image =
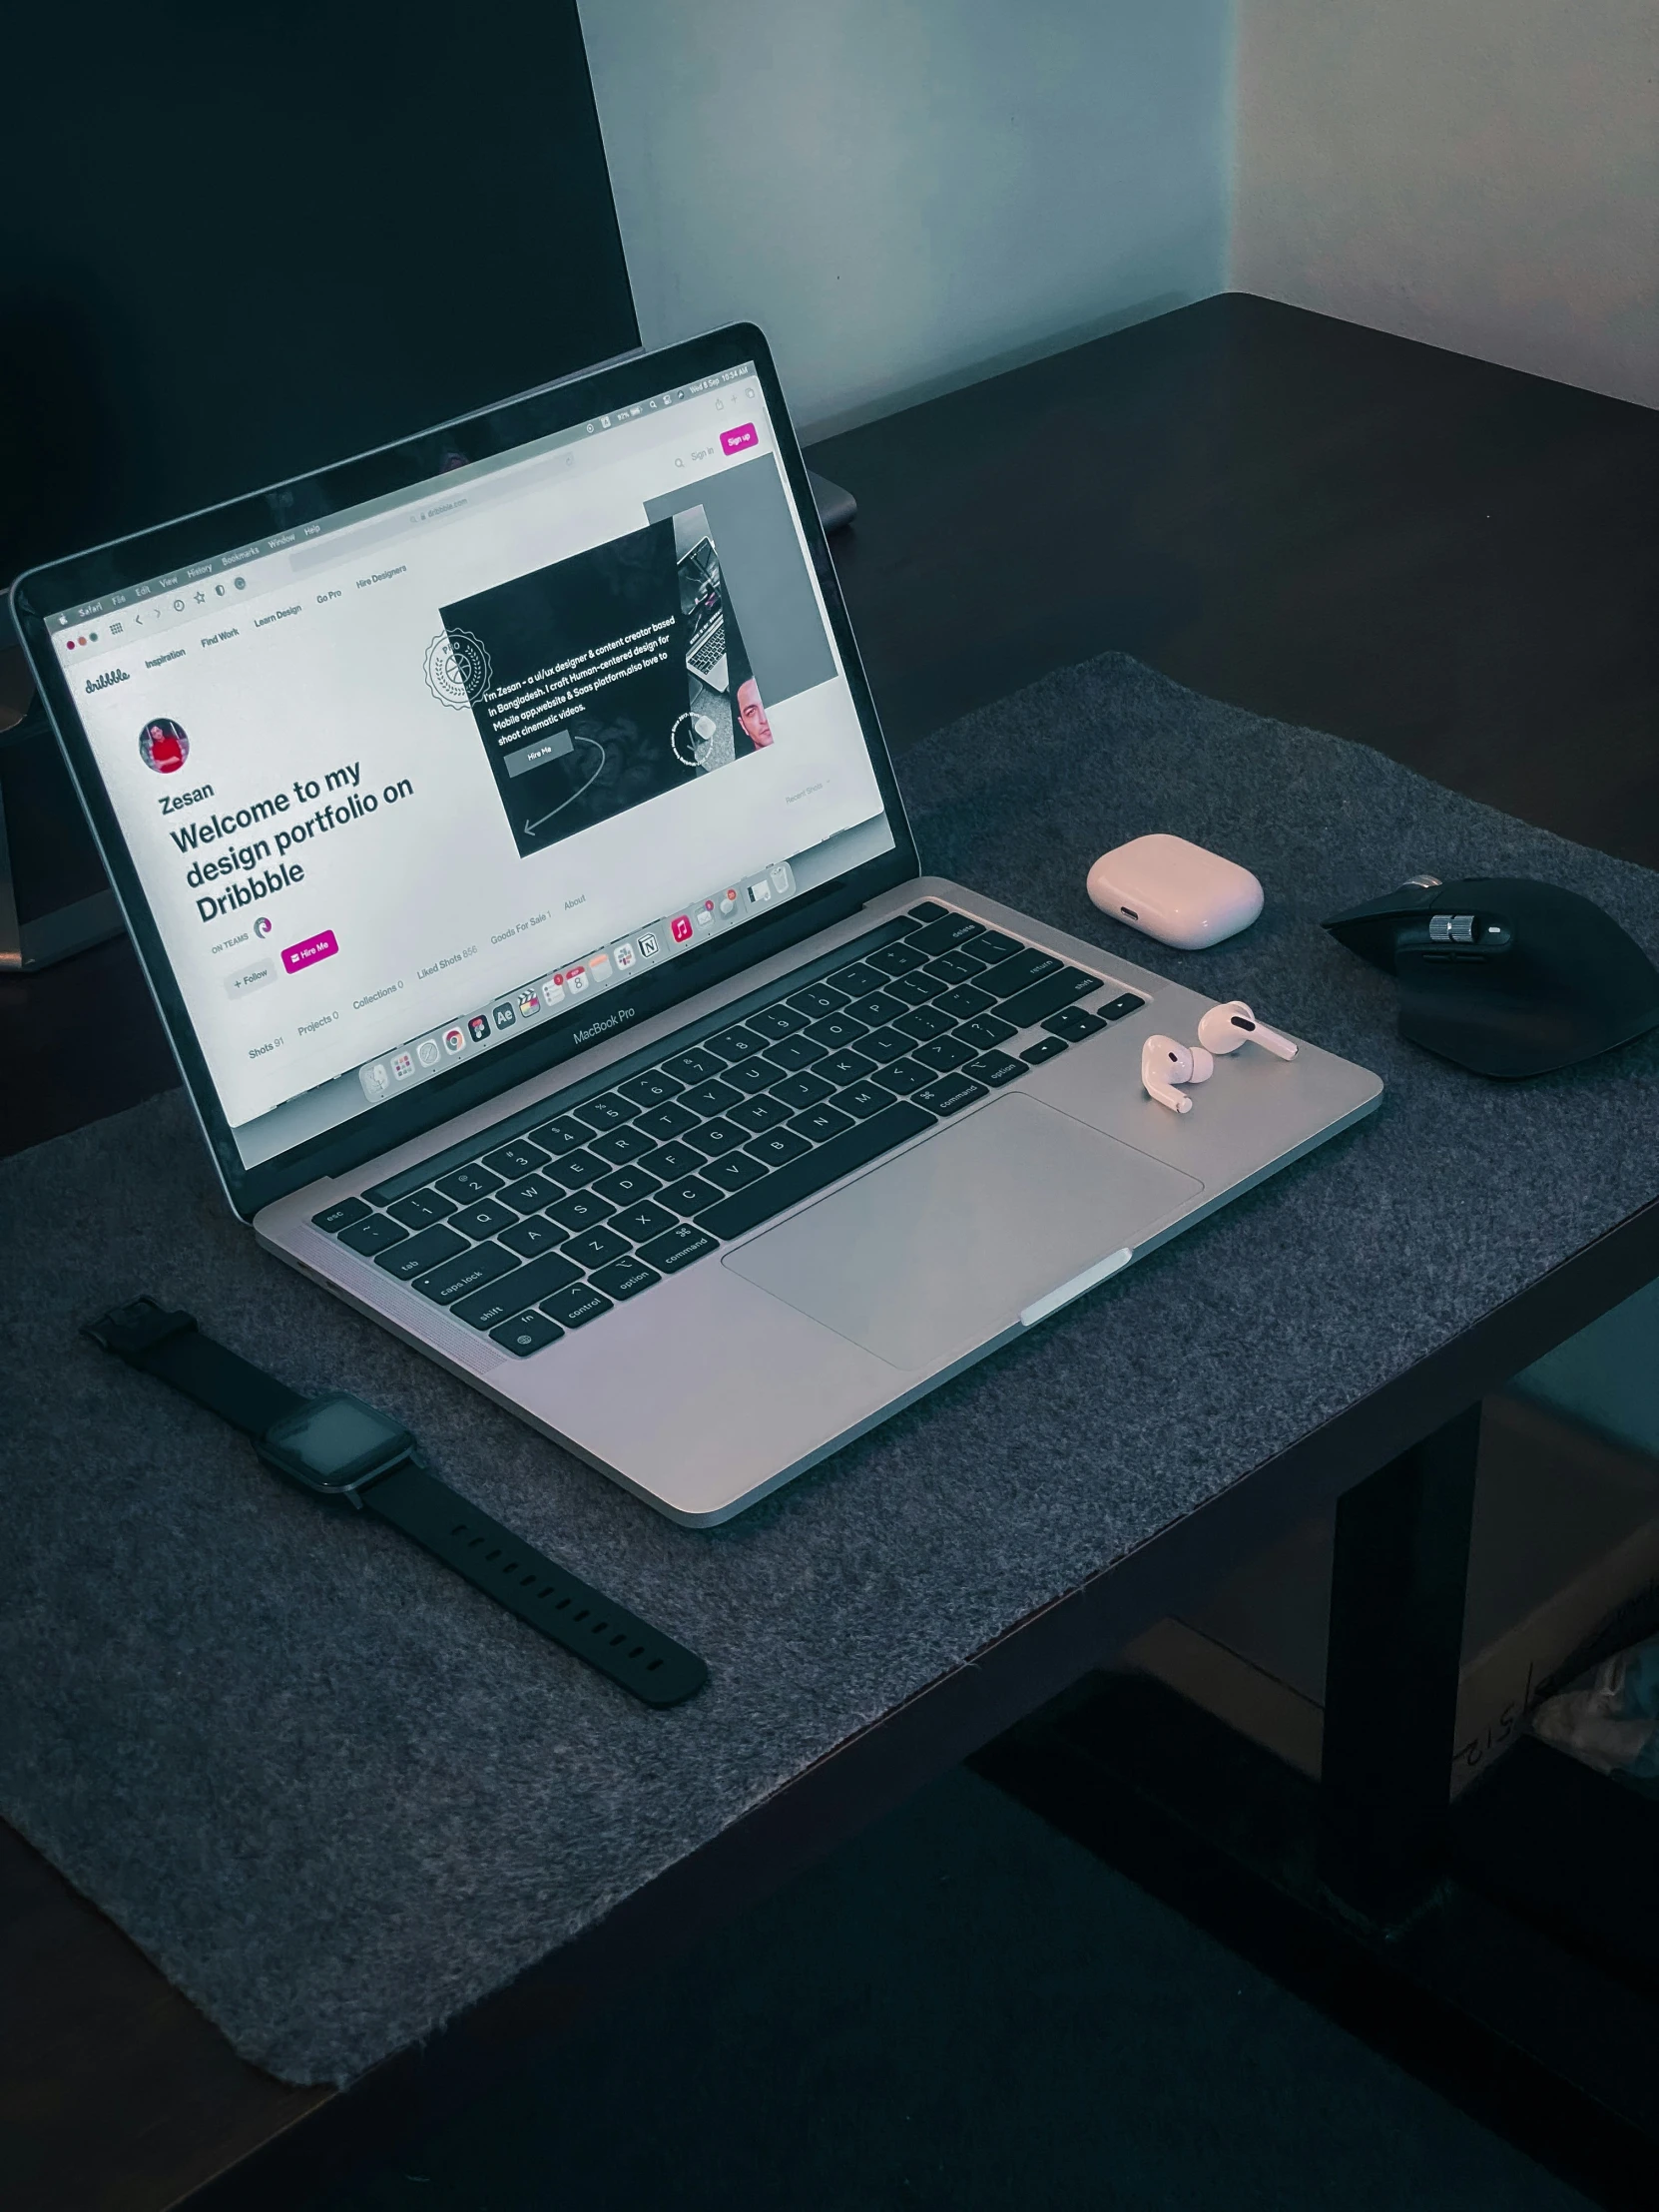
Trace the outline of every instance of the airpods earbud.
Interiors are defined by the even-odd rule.
[[[1214,1071],[1214,1057],[1202,1043],[1188,1048],[1167,1035],[1155,1034],[1146,1039],[1142,1050],[1141,1069],[1143,1085],[1150,1098],[1178,1113],[1188,1113],[1192,1107],[1192,1099],[1175,1087],[1207,1081]]]
[[[1211,1053],[1221,1055],[1230,1054],[1249,1042],[1254,1042],[1284,1060],[1294,1059],[1298,1050],[1297,1043],[1259,1021],[1245,1002],[1233,1001],[1211,1006],[1200,1019],[1197,1032],[1202,1045]]]

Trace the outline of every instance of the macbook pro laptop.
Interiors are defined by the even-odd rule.
[[[726,642],[719,572],[711,538],[703,537],[680,560],[682,608],[688,619],[689,641],[685,662],[689,672],[715,691],[724,692],[728,689]]]
[[[13,608],[231,1205],[267,1248],[670,1516],[694,1525],[726,1518],[1375,1108],[1379,1079],[1305,1041],[1291,1062],[1248,1049],[1221,1061],[1192,1113],[1172,1114],[1141,1087],[1141,1042],[1155,1030],[1191,1040],[1204,998],[954,883],[923,877],[766,342],[743,324],[550,386],[335,467],[24,575]],[[709,614],[678,573],[687,547],[718,577],[731,713],[717,744],[693,658]]]

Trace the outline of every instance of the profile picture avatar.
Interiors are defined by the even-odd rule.
[[[178,722],[167,719],[157,719],[146,723],[139,736],[139,750],[145,765],[157,774],[170,775],[182,769],[189,755],[190,745],[187,733]]]

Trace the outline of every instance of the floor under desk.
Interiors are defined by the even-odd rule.
[[[977,1755],[973,1768],[1376,2048],[1604,2203],[1648,2206],[1659,2131],[1659,1917],[1651,1882],[1659,1857],[1659,1799],[1605,1780],[1531,1738],[1513,1742],[1445,1809],[1449,1715],[1411,1716],[1369,1762],[1365,1743],[1349,1751],[1349,1772],[1389,1775],[1406,1807],[1364,1807],[1378,1826],[1359,1853],[1345,1807],[1334,1817],[1322,1783],[1153,1675],[1128,1668],[1094,1676]],[[1608,1446],[1559,1422],[1530,1423],[1489,1418],[1482,1471],[1501,1478],[1503,1456],[1548,1449],[1561,1482],[1591,1481]],[[1556,1674],[1566,1680],[1584,1659],[1659,1627],[1659,1594],[1650,1582]],[[1440,1822],[1421,1791],[1412,1817],[1411,1746],[1432,1761]],[[1409,1689],[1412,1653],[1377,1669],[1370,1690]],[[1391,1731],[1389,1714],[1352,1710],[1337,1725]],[[1404,1909],[1378,1877],[1398,1879],[1402,1840],[1411,1880]],[[1336,1663],[1328,1681],[1327,1728],[1343,1683]],[[1336,1570],[1343,1575],[1340,1505]]]

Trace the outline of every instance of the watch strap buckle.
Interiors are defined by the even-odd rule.
[[[167,1311],[146,1295],[85,1325],[82,1332],[103,1349],[129,1361],[137,1360],[161,1344],[197,1330],[195,1319],[182,1311]]]

